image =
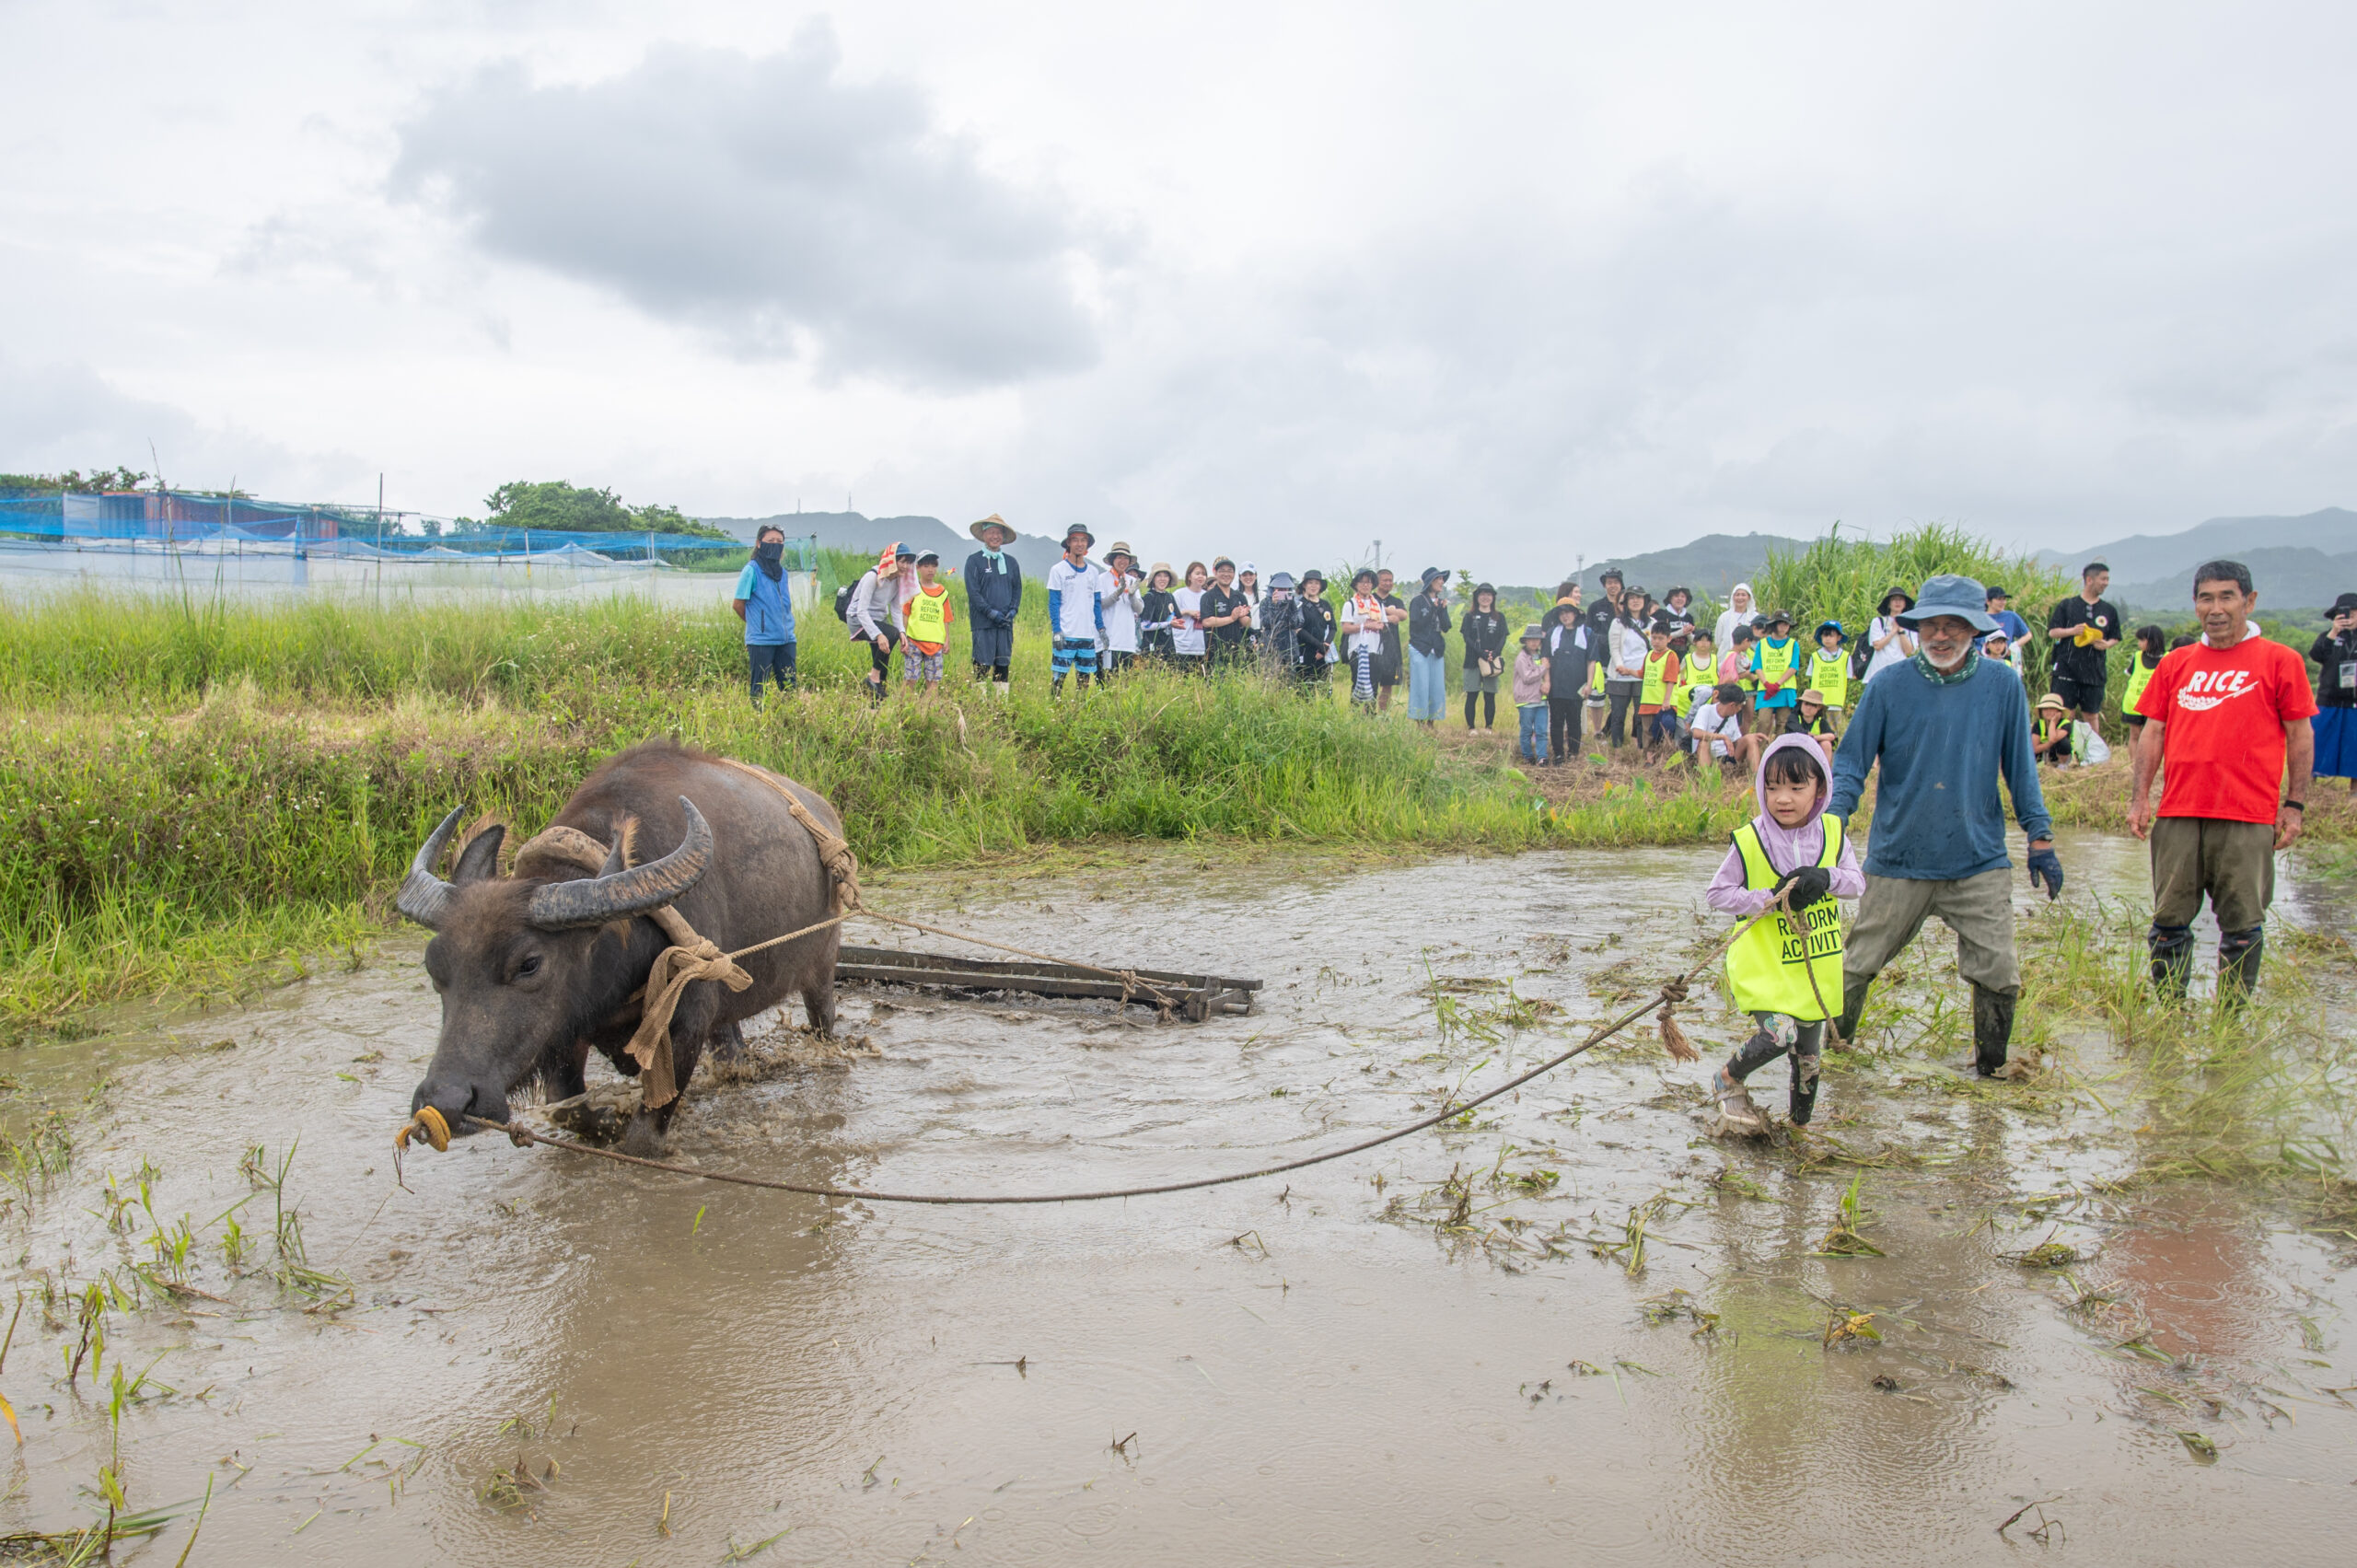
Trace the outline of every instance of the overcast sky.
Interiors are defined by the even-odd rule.
[[[2232,515],[2357,504],[2357,8],[2343,5],[1814,6],[866,4],[845,6],[0,4],[0,470],[159,461],[171,482],[295,499],[368,497],[439,514],[474,511],[501,481],[561,477],[709,515],[841,507],[1126,533],[1152,556],[1231,551],[1293,564],[1365,550],[1522,579],[1703,534],[1954,519],[2010,542],[2066,545]]]

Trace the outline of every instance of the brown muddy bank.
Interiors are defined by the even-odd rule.
[[[435,1011],[410,947],[237,1013],[18,1054],[17,1104],[70,1105],[71,1165],[23,1175],[9,1212],[28,1306],[0,1381],[25,1426],[6,1526],[63,1529],[90,1518],[121,1366],[120,1478],[134,1508],[215,1494],[192,1562],[1996,1562],[2040,1551],[2100,1562],[2339,1562],[2357,1462],[2347,1337],[2352,1240],[2270,1196],[2219,1182],[2141,1184],[2146,1122],[2100,1041],[2074,1034],[2073,1071],[2015,1094],[1964,1083],[1916,1048],[1922,1016],[1831,1073],[1815,1144],[1727,1149],[1697,1136],[1702,1069],[1673,1065],[1650,1040],[1607,1051],[1453,1129],[1283,1179],[1120,1203],[1017,1210],[869,1209],[620,1171],[483,1138],[408,1162],[409,1192],[392,1187],[389,1144],[434,1037]],[[936,912],[1051,950],[1265,978],[1261,1013],[1200,1026],[1143,1027],[1082,1009],[851,993],[845,1020],[879,1051],[697,1094],[678,1148],[709,1166],[928,1191],[1096,1187],[1238,1168],[1363,1136],[1552,1051],[1704,933],[1698,896],[1717,852],[1638,849],[1354,868],[1329,863],[1128,865],[946,896]],[[81,1285],[137,1264],[205,1293],[103,1311],[104,1355],[68,1384]],[[299,1141],[284,1186],[318,1279],[308,1293],[273,1283],[274,1195],[253,1183]],[[2068,844],[2076,897],[2134,891],[2137,847],[2091,837]],[[2293,882],[2285,918],[2322,923],[2347,890]],[[1736,1026],[1707,1002],[1689,1030],[1715,1056]],[[244,1272],[223,1261],[224,1211],[243,1198]],[[1846,1222],[1887,1256],[1819,1256]],[[171,1562],[186,1522],[120,1554]],[[2059,1272],[2017,1260],[2043,1242],[2078,1255]]]

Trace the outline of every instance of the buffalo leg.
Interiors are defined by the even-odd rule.
[[[545,1053],[539,1066],[539,1076],[544,1098],[552,1103],[586,1093],[586,1063],[592,1048],[587,1039],[580,1039],[567,1046],[554,1047]]]
[[[815,981],[800,989],[810,1030],[822,1037],[831,1037],[834,1031],[836,1017],[833,970],[830,964]]]
[[[715,1026],[706,1042],[714,1062],[718,1063],[737,1062],[745,1055],[747,1045],[739,1022],[732,1020]]]
[[[643,1107],[634,1114],[621,1141],[622,1152],[652,1158],[666,1151],[668,1132],[702,1056],[705,1038],[714,1031],[720,1007],[719,991],[715,982],[701,981],[688,985],[682,993],[669,1028],[675,1098],[667,1104],[651,1111]]]

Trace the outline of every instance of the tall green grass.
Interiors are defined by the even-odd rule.
[[[238,930],[257,956],[283,939],[341,946],[384,914],[384,897],[426,830],[453,806],[496,810],[528,830],[544,824],[598,760],[624,746],[664,735],[775,767],[821,790],[842,809],[862,858],[885,866],[1022,855],[1047,844],[1105,836],[1138,840],[1214,837],[1513,849],[1556,837],[1520,784],[1500,769],[1448,757],[1400,725],[1372,725],[1338,704],[1247,679],[1193,680],[1155,673],[1079,700],[1052,703],[1035,686],[1004,701],[869,703],[847,682],[749,709],[733,674],[700,685],[641,682],[614,668],[557,661],[568,678],[522,703],[428,690],[380,704],[286,707],[247,675],[178,712],[157,701],[121,714],[81,705],[17,713],[0,739],[0,1008],[22,1026],[88,1000],[158,988],[218,990]],[[340,668],[356,682],[371,660],[352,656]],[[466,661],[435,659],[423,668],[463,671]]]
[[[2041,633],[2050,608],[2078,585],[2069,575],[2042,565],[2030,556],[2003,552],[1952,525],[1933,523],[1899,532],[1883,542],[1841,536],[1838,528],[1796,553],[1772,550],[1757,588],[1760,609],[1790,610],[1804,637],[1825,620],[1838,620],[1853,640],[1864,633],[1885,598],[1895,587],[1917,596],[1927,578],[1952,572],[2011,590],[2014,608],[2033,629],[2026,656],[2033,691],[2042,690],[2051,663],[2050,645]],[[2116,650],[2110,660],[2116,685],[2124,679],[2124,659]]]

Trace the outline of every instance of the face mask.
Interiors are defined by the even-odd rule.
[[[760,544],[755,552],[756,558],[764,563],[774,564],[782,559],[783,546],[782,541],[772,541]]]

